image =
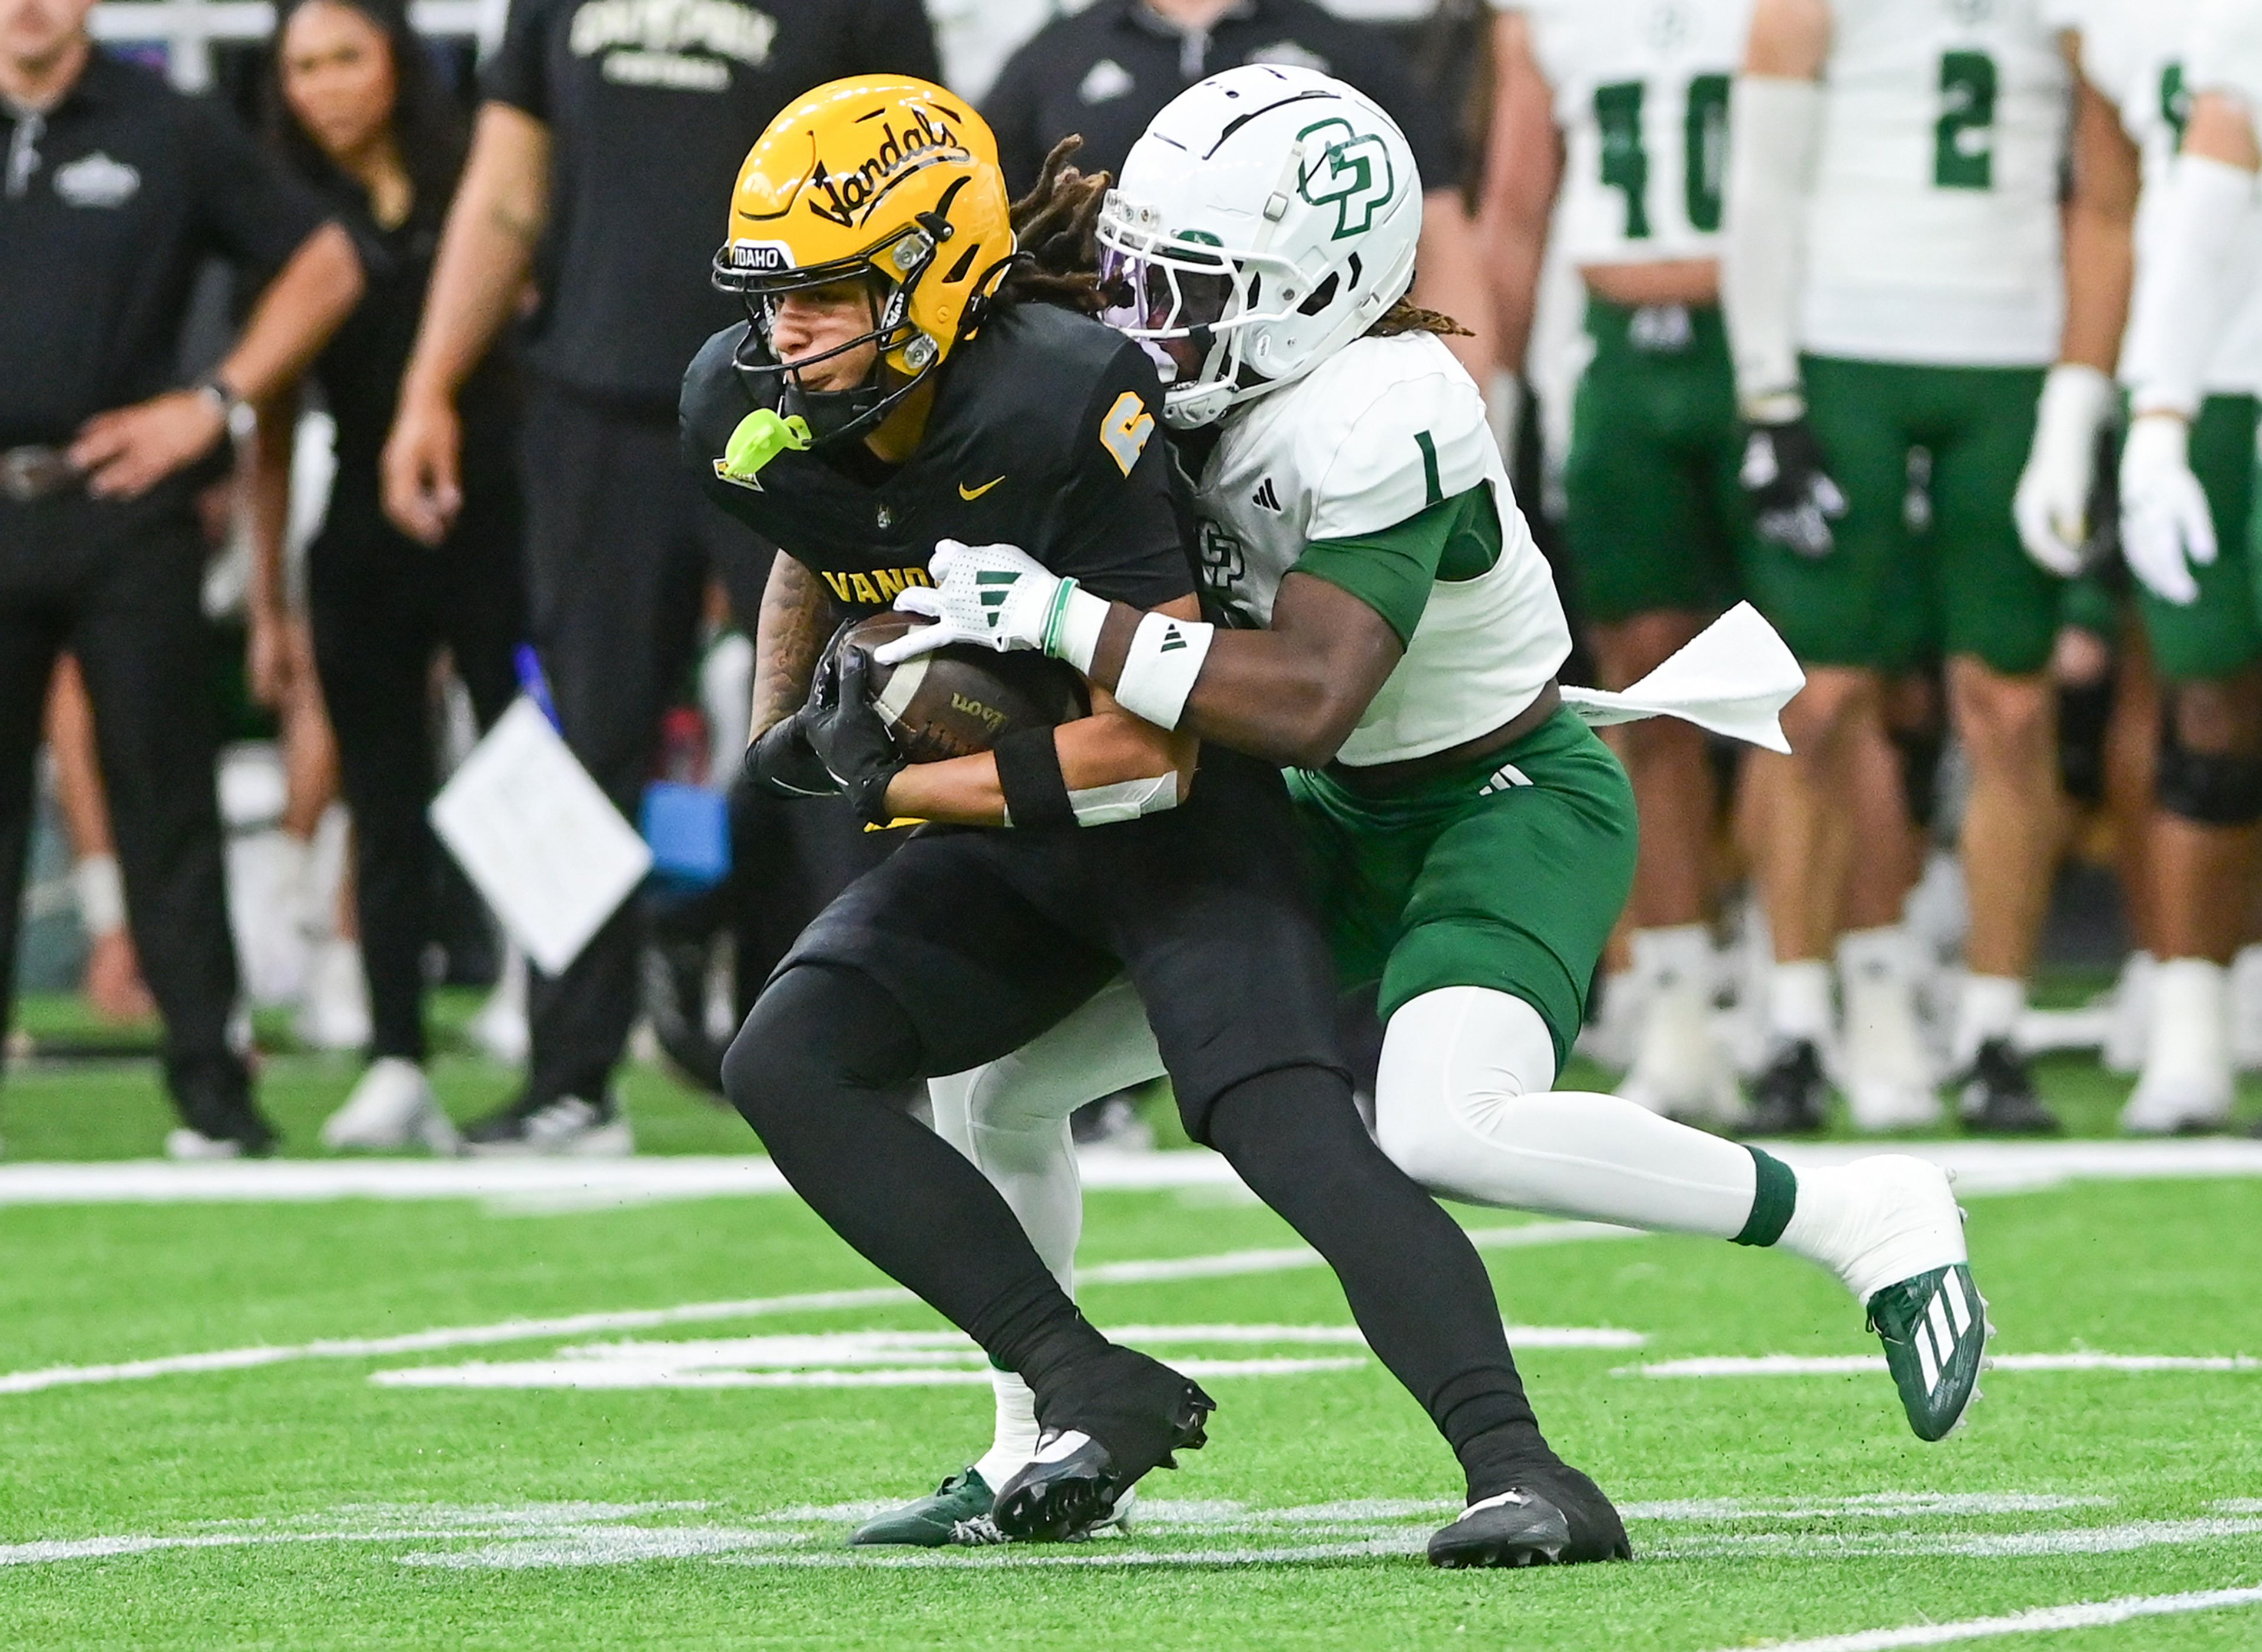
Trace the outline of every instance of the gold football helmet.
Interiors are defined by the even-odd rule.
[[[978,326],[985,305],[1015,254],[1008,198],[992,133],[970,105],[940,87],[910,77],[861,76],[832,82],[808,93],[779,114],[751,149],[738,175],[724,242],[713,260],[716,285],[745,299],[752,325],[738,363],[749,376],[784,377],[786,395],[824,441],[866,429],[931,372]],[[846,392],[803,391],[770,349],[771,308],[781,295],[861,277],[871,284],[874,327],[825,357],[875,342],[896,384],[876,368],[866,385]]]

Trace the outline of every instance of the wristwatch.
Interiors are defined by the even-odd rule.
[[[231,435],[241,438],[249,435],[256,416],[249,405],[214,371],[199,379],[192,387],[194,392],[211,400],[221,415],[225,427]]]

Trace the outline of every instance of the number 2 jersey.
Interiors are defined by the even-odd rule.
[[[1809,201],[1800,340],[1807,352],[1840,358],[1933,365],[2033,367],[2056,359],[2064,307],[2059,203],[2071,92],[2061,32],[2078,25],[2075,0],[1830,0],[1832,27],[1818,161]]]
[[[1527,15],[1534,57],[1552,90],[1555,122],[1564,139],[1564,174],[1552,239],[1573,264],[1582,267],[1715,257],[1719,251],[1731,87],[1747,38],[1754,0],[1505,0],[1504,8]]]
[[[2142,154],[2143,185],[2136,226],[2138,281],[2158,254],[2162,224],[2157,208],[2188,118],[2193,95],[2187,55],[2201,9],[2195,0],[2079,0],[2083,68],[2087,80],[2116,105],[2124,128]],[[2208,366],[2204,387],[2212,393],[2251,395],[2262,391],[2262,285],[2258,285],[2222,340]],[[2251,228],[2242,262],[2251,277],[2262,273],[2262,222]],[[2124,361],[2124,376],[2134,384],[2141,376],[2134,362]],[[2240,4],[2254,8],[2257,0],[2239,0]]]
[[[1193,482],[1203,577],[1210,596],[1243,625],[1267,625],[1283,578],[1299,571],[1344,588],[1377,611],[1399,635],[1406,652],[1340,751],[1339,761],[1356,767],[1405,760],[1451,749],[1501,727],[1531,704],[1569,653],[1570,636],[1551,574],[1516,506],[1476,386],[1436,336],[1420,333],[1356,340],[1305,377],[1229,412],[1206,454],[1207,432],[1178,444],[1182,460],[1200,456]]]

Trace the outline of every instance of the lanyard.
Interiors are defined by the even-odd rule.
[[[9,198],[21,198],[27,191],[40,159],[36,146],[46,130],[46,117],[41,111],[9,105],[15,120],[5,158],[4,192]]]

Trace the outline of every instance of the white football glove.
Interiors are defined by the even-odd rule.
[[[2089,533],[2088,509],[2095,480],[2097,438],[2113,408],[2115,391],[2109,377],[2093,368],[2061,363],[2050,369],[2038,404],[2035,435],[2013,499],[2013,516],[2022,544],[2030,559],[2049,573],[2069,578],[2081,572]]]
[[[947,538],[939,542],[929,565],[933,587],[911,586],[900,593],[894,605],[897,611],[927,616],[934,621],[875,650],[875,659],[888,666],[958,643],[1001,651],[1043,648],[1048,621],[1064,583],[1072,590],[1074,581],[1063,581],[1017,547],[1003,544],[973,547]]]
[[[2179,417],[2148,413],[2133,420],[2123,448],[2120,472],[2122,550],[2132,572],[2159,599],[2183,607],[2197,600],[2199,588],[2191,569],[2215,564],[2218,549],[2208,501],[2188,462],[2188,427]]]

